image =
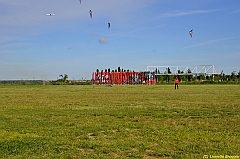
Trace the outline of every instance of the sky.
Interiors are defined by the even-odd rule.
[[[82,0],[80,5],[80,0],[43,0],[39,1],[27,0],[0,0],[0,80],[18,80],[22,79],[27,80],[37,79],[46,80],[55,80],[59,78],[59,75],[67,74],[69,80],[87,79],[91,79],[91,74],[97,69],[102,70],[109,69],[114,70],[119,67],[126,70],[139,71],[145,71],[148,66],[181,66],[214,65],[215,71],[220,73],[222,71],[226,74],[231,74],[232,71],[240,72],[240,0],[234,0],[129,0]],[[190,38],[189,31],[193,29],[193,34]],[[89,10],[92,10],[92,19],[90,18]],[[55,16],[46,16],[51,13],[55,13]],[[112,25],[108,29],[108,21]]]

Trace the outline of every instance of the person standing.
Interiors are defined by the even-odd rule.
[[[175,77],[174,81],[175,87],[175,89],[178,89],[178,84],[179,82],[178,77]]]

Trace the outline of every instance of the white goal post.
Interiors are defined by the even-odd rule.
[[[151,72],[155,72],[155,75],[198,75],[202,75],[202,74],[206,76],[208,75],[212,75],[214,80],[214,75],[219,74],[221,74],[216,72],[214,65],[196,65],[192,67],[186,66],[147,66],[147,71]]]

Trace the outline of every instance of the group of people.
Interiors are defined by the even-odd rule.
[[[179,82],[178,77],[174,77],[176,78],[174,80],[175,90],[178,89],[178,84]],[[110,84],[106,84],[107,87],[112,87],[112,85]],[[95,86],[95,85],[96,84],[92,83],[94,89]],[[93,80],[92,79],[92,81],[93,81]]]

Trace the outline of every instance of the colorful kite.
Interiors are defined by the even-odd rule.
[[[89,13],[92,20],[92,11],[90,9]]]
[[[110,27],[110,22],[108,22],[108,30]]]
[[[193,29],[189,31],[189,35],[191,36],[192,39]]]

